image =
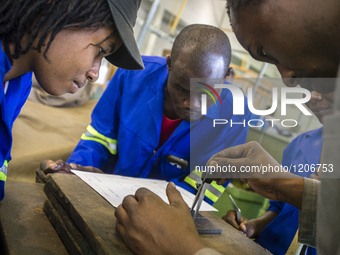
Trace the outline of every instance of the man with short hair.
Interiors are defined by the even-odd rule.
[[[290,204],[277,201],[270,200],[270,205],[266,213],[259,218],[248,220],[243,217],[240,223],[237,223],[234,209],[230,211],[222,218],[237,229],[241,231],[249,238],[256,238],[255,241],[275,255],[286,254],[292,242],[298,228],[299,220],[299,210]],[[288,144],[283,153],[281,165],[287,167],[292,173],[306,178],[315,176],[315,172],[320,164],[321,152],[323,139],[322,135],[323,127],[313,130],[311,130],[297,136],[292,142]],[[325,116],[333,113],[333,108],[334,92],[327,94],[322,94],[312,90],[310,101],[306,104],[322,124]],[[306,255],[316,254],[316,249],[311,247],[306,247]]]
[[[250,113],[247,107],[244,115],[233,116],[232,109],[232,93],[227,89],[220,91],[220,96],[223,106],[219,104],[208,109],[206,117],[201,115],[201,95],[203,91],[195,86],[190,87],[190,78],[218,79],[221,84],[229,73],[229,65],[231,57],[231,50],[228,36],[221,30],[212,26],[195,24],[185,27],[176,38],[171,53],[167,58],[150,56],[143,56],[144,70],[138,72],[118,69],[92,113],[92,121],[76,147],[67,161],[76,169],[114,174],[133,177],[152,178],[171,181],[194,193],[196,189],[195,179],[199,178],[196,174],[190,172],[198,165],[205,165],[208,159],[216,152],[226,147],[231,147],[245,142],[247,135],[248,128],[241,125],[230,127],[223,125],[213,128],[211,119],[215,116],[222,116],[227,120],[239,123],[243,120],[247,121],[250,117]],[[212,182],[206,194],[206,200],[211,203],[215,202],[223,192],[223,187]],[[41,166],[46,173],[60,171],[60,162],[45,161]],[[193,146],[200,149],[200,154],[193,158],[191,149]],[[200,137],[209,135],[211,139],[209,143],[202,141]],[[213,101],[209,99],[208,106],[212,105]]]
[[[312,77],[321,78],[336,78],[340,56],[340,2],[336,0],[323,1],[315,0],[302,1],[288,0],[241,1],[237,0],[228,0],[228,10],[232,26],[239,41],[251,54],[254,58],[275,64],[280,72],[287,86],[294,86],[298,84],[311,90],[315,90],[321,93],[329,93],[334,90],[334,83],[319,79],[307,79]],[[170,205],[163,202],[154,194],[146,189],[139,189],[134,196],[127,197],[122,205],[117,208],[116,215],[118,222],[117,229],[129,247],[140,254],[155,249],[160,253],[187,254],[213,254],[199,238],[187,206],[173,184],[168,184],[167,191]],[[339,253],[338,233],[340,232],[339,203],[340,188],[338,175],[334,178],[322,179],[318,221],[316,225],[316,200],[320,181],[304,178],[291,178],[296,176],[289,173],[281,173],[275,174],[276,178],[259,178],[256,174],[250,173],[247,178],[242,178],[259,194],[271,199],[286,202],[300,209],[300,225],[299,230],[300,240],[309,245],[315,245],[315,228],[318,224],[318,252],[322,254],[332,254]],[[231,164],[238,168],[243,165],[265,165],[280,166],[258,143],[249,143],[227,149],[214,155],[208,163],[209,166]],[[340,141],[338,132],[340,107],[336,104],[335,115],[326,119],[324,131],[333,135],[324,135],[324,148],[329,149],[327,154],[323,152],[321,161],[327,160],[326,164],[337,163]],[[158,208],[154,212],[158,214],[165,213],[160,222],[150,213],[154,208]],[[240,173],[234,173],[225,178],[236,178]],[[329,120],[333,121],[331,125],[326,125]],[[338,162],[334,170],[339,170]],[[163,235],[158,235],[161,228]],[[143,219],[137,223],[135,219]]]

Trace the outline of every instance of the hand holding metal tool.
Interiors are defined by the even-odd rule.
[[[213,180],[206,180],[205,177],[204,178],[202,174],[202,184],[196,183],[198,190],[195,198],[190,211],[193,216],[194,221],[195,219],[203,201],[207,187],[212,181]]]
[[[236,212],[236,218],[237,224],[239,224],[240,226],[241,220],[241,211],[235,202],[231,195],[229,195],[229,197],[231,201],[233,207]]]

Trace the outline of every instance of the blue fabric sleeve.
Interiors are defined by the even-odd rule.
[[[287,145],[288,146],[284,149],[281,165],[285,166],[289,166],[291,163],[295,153],[296,144],[297,138]],[[281,212],[285,204],[284,202],[270,200],[270,204],[268,210],[266,211],[273,211],[279,213]]]
[[[283,202],[270,200],[270,203],[269,207],[267,211],[273,211],[279,213],[280,213],[285,203]]]
[[[228,141],[225,148],[231,147],[245,143],[248,133],[249,128],[248,121],[252,118],[252,114],[249,109],[247,101],[247,98],[244,94],[244,114],[242,115],[233,115],[233,98],[231,93],[230,93],[226,100],[228,101],[228,102],[227,106],[223,105],[224,108],[229,108],[228,113],[229,117],[226,119],[229,119],[229,123],[233,123],[232,127],[225,127],[228,131],[225,141],[226,140]],[[223,113],[221,117],[225,117],[224,116],[225,113]],[[244,123],[244,125],[242,124],[240,123]]]
[[[125,70],[119,68],[112,79],[109,83],[103,94],[94,109],[91,116],[91,126],[100,134],[111,139],[116,139],[119,125],[119,115],[121,102],[121,96],[124,85],[124,76]],[[78,144],[67,161],[67,163],[73,163],[85,166],[92,166],[103,170],[104,166],[108,162],[110,158],[114,157],[105,146],[97,142],[90,140],[80,140]]]
[[[281,165],[283,166],[287,166],[289,167],[293,160],[296,155],[295,154],[296,149],[297,145],[296,144],[296,140],[293,140],[292,142],[287,145],[283,152],[282,160]]]
[[[0,180],[0,201],[2,201],[4,197],[5,193],[5,182]]]
[[[190,193],[195,194],[197,193],[197,189],[196,189],[187,183],[178,179],[175,179],[171,180],[175,185],[183,188],[190,192]],[[204,201],[205,201],[211,205],[213,205],[215,202],[210,199],[206,196],[204,197]],[[232,181],[230,180],[228,181],[222,185],[225,189],[227,186],[227,185]]]
[[[26,74],[21,76],[21,80],[20,82],[21,84],[25,84],[26,89],[23,91],[21,91],[20,99],[21,101],[16,110],[12,120],[14,122],[18,116],[30,93],[32,86],[32,72]]]

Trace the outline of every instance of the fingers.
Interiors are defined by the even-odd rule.
[[[242,223],[238,226],[240,226],[240,230],[244,233],[247,233],[247,228],[245,223]]]
[[[52,160],[46,160],[42,161],[39,168],[37,169],[36,170],[36,182],[41,183],[42,183],[46,182],[47,174],[52,173],[57,173],[60,167],[58,164],[58,160],[57,162],[55,162]]]
[[[209,179],[226,179],[239,178],[240,176],[240,168],[245,165],[247,164],[247,159],[243,158],[234,159],[232,158],[212,158],[214,159],[211,159],[207,162],[207,166],[211,168],[210,169],[207,173],[206,177]]]
[[[125,236],[126,231],[126,227],[130,222],[130,218],[134,216],[138,206],[138,203],[136,199],[133,195],[130,195],[125,197],[122,203],[116,208],[115,212],[115,216],[117,220],[116,223],[116,228],[121,235]]]
[[[87,171],[97,173],[105,173],[103,171],[97,168],[93,167],[85,167]]]
[[[119,234],[123,239],[126,244],[127,240],[126,241],[127,232],[125,226],[117,219],[116,222],[116,229]]]
[[[226,221],[228,223],[233,227],[238,230],[241,230],[240,225],[237,223],[236,218],[236,212],[233,210],[229,210],[226,215],[221,218]]]
[[[257,150],[261,147],[258,143],[254,142],[250,142],[248,143],[239,145],[234,147],[228,148],[224,150],[217,153],[211,157],[207,163],[207,166],[214,167],[214,171],[209,171],[208,176],[209,179],[229,179],[240,178],[240,168],[245,165],[249,165],[249,155]],[[223,168],[224,169],[221,171],[217,169]],[[225,183],[220,181],[218,184]]]
[[[52,160],[45,160],[43,161],[42,161],[40,165],[40,169],[44,170],[43,171],[47,169],[53,169],[57,167],[57,164]]]
[[[121,236],[124,240],[126,243],[126,229],[124,223],[125,225],[128,219],[128,216],[126,211],[121,204],[121,205],[118,206],[115,211],[116,223],[116,229]]]
[[[54,162],[58,165],[56,166],[61,166],[65,164],[66,164],[63,160],[59,159],[56,161]]]
[[[231,180],[231,177],[230,179],[228,178],[229,179],[225,178],[220,178],[222,179],[217,179],[216,182],[218,185],[222,185],[226,183],[226,182]]]
[[[166,194],[168,198],[170,206],[171,205],[177,207],[184,207],[182,206],[188,207],[188,206],[183,199],[180,192],[177,190],[175,185],[173,182],[169,182],[166,188]]]
[[[166,192],[169,202],[170,205],[179,208],[185,207],[186,209],[188,206],[183,199],[180,193],[176,188],[175,184],[171,182],[167,184],[166,191]],[[137,190],[135,194],[135,198],[137,202],[142,202],[146,200],[149,200],[148,207],[152,203],[162,203],[166,204],[161,198],[154,193],[149,190],[149,189],[145,188],[141,188]]]
[[[320,177],[316,174],[312,174],[308,177],[312,179],[319,180],[320,182]]]
[[[100,173],[104,173],[103,171],[95,167],[89,166],[84,166],[77,164],[71,163],[71,165],[70,163],[71,169],[83,171],[88,172]]]
[[[157,195],[148,189],[146,188],[140,188],[136,191],[135,196],[135,197],[138,202],[143,200],[144,199],[148,196],[154,196],[159,198],[160,199]]]
[[[121,205],[124,209],[127,214],[134,214],[134,210],[135,212],[138,206],[138,201],[137,201],[135,196],[131,195],[129,195],[124,198],[122,203]]]
[[[115,216],[117,220],[117,221],[121,222],[125,222],[128,217],[127,213],[125,209],[121,203],[116,209],[115,212]]]
[[[250,142],[232,147],[228,148],[217,153],[212,156],[211,159],[220,158],[225,158],[236,159],[241,157],[245,157],[249,152],[250,151],[255,149],[261,147],[257,142],[253,141]]]
[[[46,181],[47,176],[41,168],[40,167],[36,169],[36,183],[45,183]]]
[[[249,235],[251,234],[252,236],[253,232],[248,231],[248,225],[247,227],[248,221],[246,218],[242,217],[241,218],[241,223],[239,224],[237,223],[236,218],[236,212],[233,210],[229,210],[226,215],[221,218],[224,220],[231,225],[231,226],[240,231],[245,235],[248,237],[250,237]],[[251,227],[250,228],[251,230]]]
[[[241,156],[244,149],[245,144],[241,144],[243,145],[240,145],[228,148],[214,154],[210,159],[211,160],[217,158],[237,158]]]
[[[273,172],[271,169],[277,169],[279,170],[274,172],[276,178],[280,178],[276,173],[280,173],[284,172],[282,168],[278,162],[266,151],[256,142],[251,142],[226,149],[216,154],[206,163],[209,168],[208,174],[208,179],[243,179],[264,177],[263,174],[270,176]]]
[[[46,175],[52,173],[71,173],[69,164],[66,163],[62,160],[53,161],[51,160],[45,160],[41,162],[40,167],[40,171],[43,172],[39,174],[44,175]]]
[[[84,167],[78,164],[70,163],[70,166],[72,170],[78,170],[85,171],[81,169]]]

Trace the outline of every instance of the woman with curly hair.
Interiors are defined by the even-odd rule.
[[[84,86],[87,80],[94,82],[98,79],[101,62],[103,57],[116,66],[128,69],[143,69],[143,64],[134,37],[132,28],[135,23],[141,0],[10,0],[0,0],[0,39],[1,43],[0,56],[0,77],[4,85],[0,90],[0,201],[4,196],[4,187],[6,179],[8,162],[11,158],[10,154],[12,143],[12,134],[11,130],[14,122],[27,98],[31,88],[31,79],[33,72],[41,87],[47,92],[53,95],[60,95],[66,93],[74,93],[80,88]]]

